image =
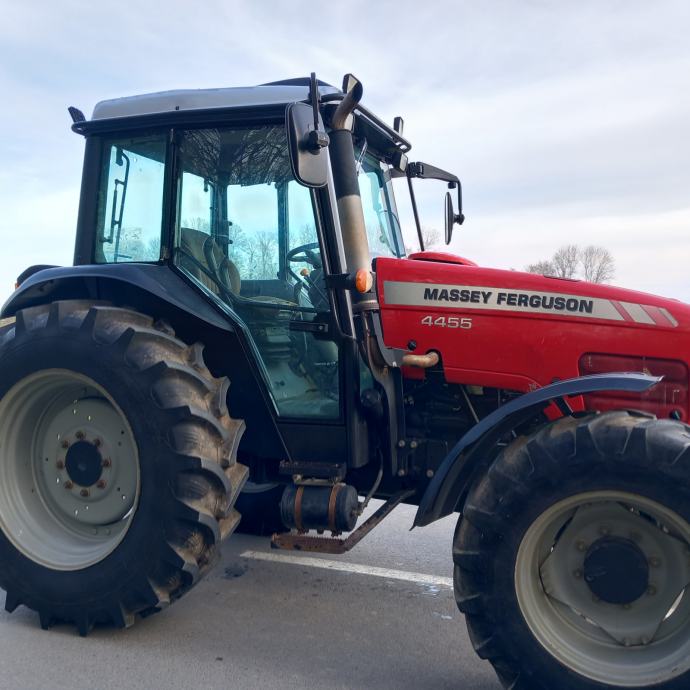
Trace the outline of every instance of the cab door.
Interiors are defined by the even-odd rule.
[[[338,340],[324,275],[324,259],[319,241],[316,193],[293,180],[283,125],[256,126],[200,129],[177,131],[175,251],[176,263],[193,279],[234,312],[250,336],[259,369],[274,406],[276,420],[291,456],[307,461],[330,460],[346,464],[350,454],[344,406],[344,361],[353,355]],[[320,441],[314,444],[314,434],[320,434]]]

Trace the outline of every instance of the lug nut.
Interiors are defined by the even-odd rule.
[[[70,480],[69,480],[64,483],[64,485],[65,489],[70,490],[72,489],[74,485],[72,481]]]
[[[64,469],[65,466],[63,461],[62,460],[58,460],[56,463],[56,467],[61,470]]]
[[[647,589],[647,594],[650,596],[652,596],[656,594],[657,592],[657,588],[653,585],[649,585]]]
[[[582,540],[578,540],[575,545],[578,551],[584,552],[587,548],[587,544]]]
[[[102,442],[100,438],[96,438],[93,442],[93,445],[97,448],[101,446]]]
[[[77,431],[75,435],[77,439],[82,440],[84,439],[85,435],[83,431]]]
[[[583,577],[583,573],[582,570],[578,569],[577,569],[573,572],[573,576],[577,579],[581,579]]]
[[[611,528],[607,526],[601,526],[599,529],[599,534],[602,536],[607,536],[611,534]]]
[[[426,475],[428,478],[432,478],[434,475],[434,470],[432,469],[427,469],[426,471]]]
[[[63,449],[67,449],[69,447],[69,443],[66,439],[61,442],[61,446]]]
[[[80,492],[80,495],[83,497],[88,497],[89,495],[89,490],[85,488],[82,488]]]
[[[104,489],[106,486],[106,481],[102,479],[99,479],[96,484],[97,488],[102,489]]]
[[[649,565],[652,567],[658,567],[662,564],[661,563],[660,559],[657,557],[651,557],[649,560]]]
[[[107,468],[109,468],[111,465],[112,464],[110,459],[108,458],[104,458],[102,461],[102,467]]]

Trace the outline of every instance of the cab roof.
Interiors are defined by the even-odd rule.
[[[309,93],[309,79],[291,79],[283,81],[248,87],[236,87],[209,89],[193,89],[173,90],[105,100],[95,104],[91,120],[117,119],[182,111],[208,110],[263,105],[278,105],[307,100]],[[323,82],[319,82],[319,90],[322,96],[341,93],[339,89]]]
[[[222,116],[222,112],[229,109],[268,106],[278,107],[299,101],[306,101],[309,97],[310,79],[301,77],[247,87],[231,87],[211,89],[186,89],[165,91],[106,100],[97,103],[93,111],[91,120],[87,120],[78,109],[70,109],[74,119],[73,131],[82,134],[113,131],[128,127],[132,121],[142,118],[141,122],[158,123],[181,117],[186,122],[185,114],[199,122],[209,117]],[[360,104],[356,110],[362,118],[356,124],[356,128],[376,148],[383,153],[391,153],[395,151],[410,151],[410,143],[379,118]],[[322,103],[334,106],[343,96],[343,91],[319,79],[318,85]]]

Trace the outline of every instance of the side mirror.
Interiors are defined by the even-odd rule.
[[[420,247],[424,248],[423,237],[418,215],[416,202],[412,184],[412,178],[440,180],[446,182],[449,190],[457,190],[458,212],[454,210],[451,193],[447,191],[445,197],[445,243],[450,244],[454,224],[461,225],[465,219],[462,209],[462,190],[460,182],[457,176],[435,166],[420,162],[406,163],[405,171],[408,181],[417,231],[420,242]]]
[[[312,108],[308,103],[296,102],[288,106],[286,116],[287,138],[292,171],[296,180],[304,186],[316,188],[326,186],[328,178],[328,160],[323,140],[320,135],[327,137],[325,133],[314,127],[314,122]]]
[[[286,127],[291,166],[294,177],[302,185],[315,188],[326,186],[328,178],[328,160],[325,149],[329,144],[329,138],[324,129],[319,112],[319,96],[316,75],[311,73],[309,103],[303,102],[294,103],[289,105],[286,112]]]
[[[444,226],[445,230],[444,234],[445,238],[445,244],[449,245],[452,237],[453,227],[456,221],[456,215],[454,210],[452,196],[449,190],[445,195],[445,221]]]

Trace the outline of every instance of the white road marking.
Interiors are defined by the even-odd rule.
[[[244,558],[320,568],[334,571],[347,572],[415,583],[419,584],[452,588],[453,584],[452,578],[437,576],[414,572],[377,567],[327,559],[268,552],[248,550],[239,555]]]

